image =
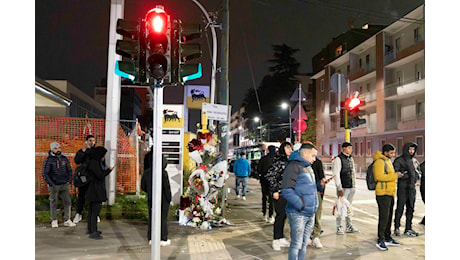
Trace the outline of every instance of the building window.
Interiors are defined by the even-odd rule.
[[[421,39],[420,31],[420,27],[418,27],[413,31],[414,33],[414,43],[416,43],[420,41]]]
[[[417,81],[422,79],[421,72],[421,68],[420,64],[415,64],[415,80]]]
[[[422,156],[424,155],[423,144],[423,136],[417,136],[416,138],[417,148],[416,155],[418,156]]]
[[[401,138],[397,138],[397,151],[396,151],[398,156],[402,154],[403,143],[403,139]]]
[[[321,79],[320,82],[320,91],[323,92],[324,92],[324,79]]]
[[[371,156],[372,154],[372,142],[371,140],[367,140],[366,147],[366,156]]]
[[[371,67],[370,69],[370,55],[368,55],[370,54],[366,55],[366,70],[369,71],[370,71]]]
[[[400,71],[396,71],[396,79],[399,87],[400,86],[402,85],[402,72]]]
[[[362,60],[360,57],[359,62],[359,69],[363,68],[362,67]]]
[[[354,155],[357,156],[358,156],[358,152],[359,146],[358,148],[358,143],[355,142],[354,145],[353,150],[354,148]]]
[[[335,57],[337,57],[341,55],[342,55],[342,45],[341,45],[337,47],[335,51]]]
[[[395,41],[395,46],[396,52],[399,52],[401,49],[401,38],[397,38]]]
[[[364,144],[361,140],[360,145],[360,152],[359,153],[361,157],[364,156]]]
[[[329,146],[329,154],[331,157],[333,153],[332,148],[333,148],[331,143]]]
[[[342,145],[343,144],[339,143],[338,143],[337,147],[339,152],[338,153],[339,155],[342,150],[341,144]]]
[[[417,119],[421,119],[424,118],[425,110],[425,104],[423,100],[417,100],[416,103],[416,113]]]

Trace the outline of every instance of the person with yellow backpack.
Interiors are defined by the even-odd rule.
[[[391,159],[395,156],[395,147],[391,144],[385,144],[382,148],[382,152],[376,151],[373,155],[373,161],[374,159],[373,168],[374,176],[376,183],[375,193],[379,211],[378,230],[378,240],[376,246],[382,251],[387,251],[389,246],[398,246],[401,244],[391,237],[391,228],[394,204],[394,199],[396,191],[396,185],[397,179],[403,175],[399,172],[395,172]]]

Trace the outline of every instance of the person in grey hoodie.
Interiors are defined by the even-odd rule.
[[[303,143],[299,151],[294,152],[290,155],[289,162],[284,171],[282,182],[282,195],[287,200],[286,211],[289,220],[291,241],[288,256],[289,260],[305,259],[307,242],[311,234],[314,224],[314,216],[318,207],[318,203],[317,190],[314,172],[311,165],[315,160],[317,153],[317,148],[311,143]]]

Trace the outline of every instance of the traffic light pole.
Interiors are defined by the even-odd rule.
[[[115,166],[117,161],[119,115],[120,109],[121,87],[120,77],[114,74],[116,60],[120,60],[120,56],[116,55],[116,41],[120,38],[116,33],[117,18],[123,18],[124,4],[124,0],[111,0],[110,21],[109,40],[108,59],[107,82],[106,122],[105,123],[105,141],[104,145],[108,151],[106,155],[106,164],[109,166]],[[108,200],[108,205],[113,205],[115,201],[117,168],[114,168],[110,174],[106,178],[106,189]]]
[[[348,109],[347,107],[345,110],[344,118],[345,138],[345,142],[351,142],[351,130],[349,126]],[[349,97],[349,93],[350,83],[348,79],[347,83],[346,94],[347,99]]]
[[[159,84],[156,78],[152,86],[154,94],[153,123],[153,139],[152,174],[152,191],[151,225],[151,260],[160,260],[161,218],[161,196],[162,174],[162,121],[163,99],[163,88]]]

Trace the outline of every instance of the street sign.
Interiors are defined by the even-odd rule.
[[[305,102],[307,101],[306,96],[303,92],[300,87],[298,88],[296,88],[295,92],[293,94],[290,99],[291,102],[298,102],[300,97],[300,102]],[[300,95],[299,93],[300,91]]]
[[[300,119],[296,119],[292,124],[292,127],[295,132],[297,133],[301,132],[300,133],[305,131],[307,127],[307,125],[305,121]]]
[[[335,73],[331,76],[330,81],[330,89],[334,92],[344,92],[346,85],[345,75],[339,73]],[[339,89],[340,86],[340,91]]]
[[[228,119],[228,106],[225,105],[213,104],[203,102],[202,105],[202,113],[206,112],[207,118],[208,120],[227,121]]]
[[[292,109],[291,114],[291,118],[295,119],[299,119],[308,120],[308,118],[304,109],[301,105],[299,108],[299,103]]]

